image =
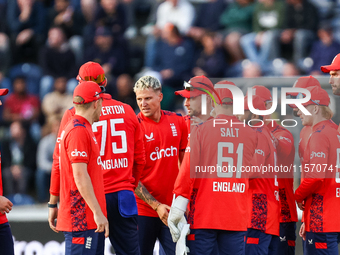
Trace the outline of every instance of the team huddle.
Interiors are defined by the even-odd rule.
[[[340,196],[340,177],[336,167],[340,164],[340,136],[337,125],[331,119],[333,114],[329,107],[330,97],[313,76],[298,78],[293,87],[302,91],[286,95],[292,99],[310,99],[299,105],[291,105],[295,116],[299,116],[304,127],[301,131],[298,151],[302,168],[301,183],[294,193],[294,174],[243,172],[242,168],[258,166],[290,166],[294,164],[295,149],[293,136],[287,129],[270,120],[271,116],[255,114],[253,109],[264,111],[272,108],[272,94],[265,86],[253,86],[252,95],[248,94],[244,100],[244,115],[233,115],[233,92],[224,86],[237,86],[230,81],[222,80],[214,85],[207,77],[197,76],[184,83],[184,89],[174,93],[185,98],[184,106],[189,110],[186,116],[163,110],[160,105],[163,98],[161,82],[151,76],[143,76],[135,83],[134,90],[140,111],[137,117],[130,106],[115,100],[105,93],[106,80],[104,71],[98,63],[87,62],[80,68],[78,78],[79,84],[74,91],[73,98],[74,107],[66,111],[62,120],[53,157],[49,206],[49,223],[52,230],[65,232],[65,254],[104,254],[104,240],[108,236],[117,255],[124,254],[152,255],[156,241],[160,242],[160,254],[196,254],[200,255],[235,254],[295,254],[297,212],[296,205],[303,211],[303,222],[299,234],[304,238],[304,254],[338,254],[338,243],[340,239],[340,223],[337,219],[337,212]],[[330,66],[323,66],[322,71],[330,73],[330,82],[334,95],[340,95],[340,57],[336,56]],[[327,171],[307,171],[311,165],[323,165]],[[202,171],[212,166],[225,171]]]

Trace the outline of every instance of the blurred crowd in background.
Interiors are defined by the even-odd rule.
[[[182,107],[183,100],[172,92],[183,87],[183,81],[197,75],[205,75],[209,77],[243,77],[321,75],[320,66],[329,64],[340,50],[340,0],[65,0],[0,0],[0,87],[9,89],[10,93],[4,99],[0,114],[1,127],[0,132],[4,194],[17,204],[47,202],[53,151],[60,121],[64,111],[72,106],[72,92],[77,83],[76,77],[80,66],[87,61],[95,61],[102,65],[108,79],[108,91],[113,98],[128,104],[138,111],[133,88],[134,81],[143,75],[153,75],[162,82],[164,97],[162,109],[175,110]]]

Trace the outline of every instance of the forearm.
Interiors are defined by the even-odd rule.
[[[59,199],[59,196],[57,196],[50,194],[50,197],[49,204],[57,204]]]
[[[145,202],[152,208],[155,210],[160,203],[153,197],[141,182],[140,181],[136,189],[135,190],[135,194],[141,199]]]

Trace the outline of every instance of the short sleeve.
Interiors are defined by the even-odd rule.
[[[71,130],[66,139],[65,143],[66,147],[66,151],[71,163],[88,163],[89,161],[90,156],[91,152],[91,143],[89,135],[87,130],[83,127],[78,127]]]

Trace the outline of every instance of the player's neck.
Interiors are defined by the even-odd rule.
[[[313,123],[312,128],[319,123],[323,121],[328,120],[326,118],[322,117],[322,115],[318,116],[315,116],[313,119]]]
[[[93,118],[93,112],[91,111],[81,111],[77,110],[79,111],[76,110],[75,114],[80,116],[84,118],[92,125],[94,121]]]
[[[160,121],[161,117],[161,111],[160,109],[153,114],[154,115],[147,117],[157,123]]]

